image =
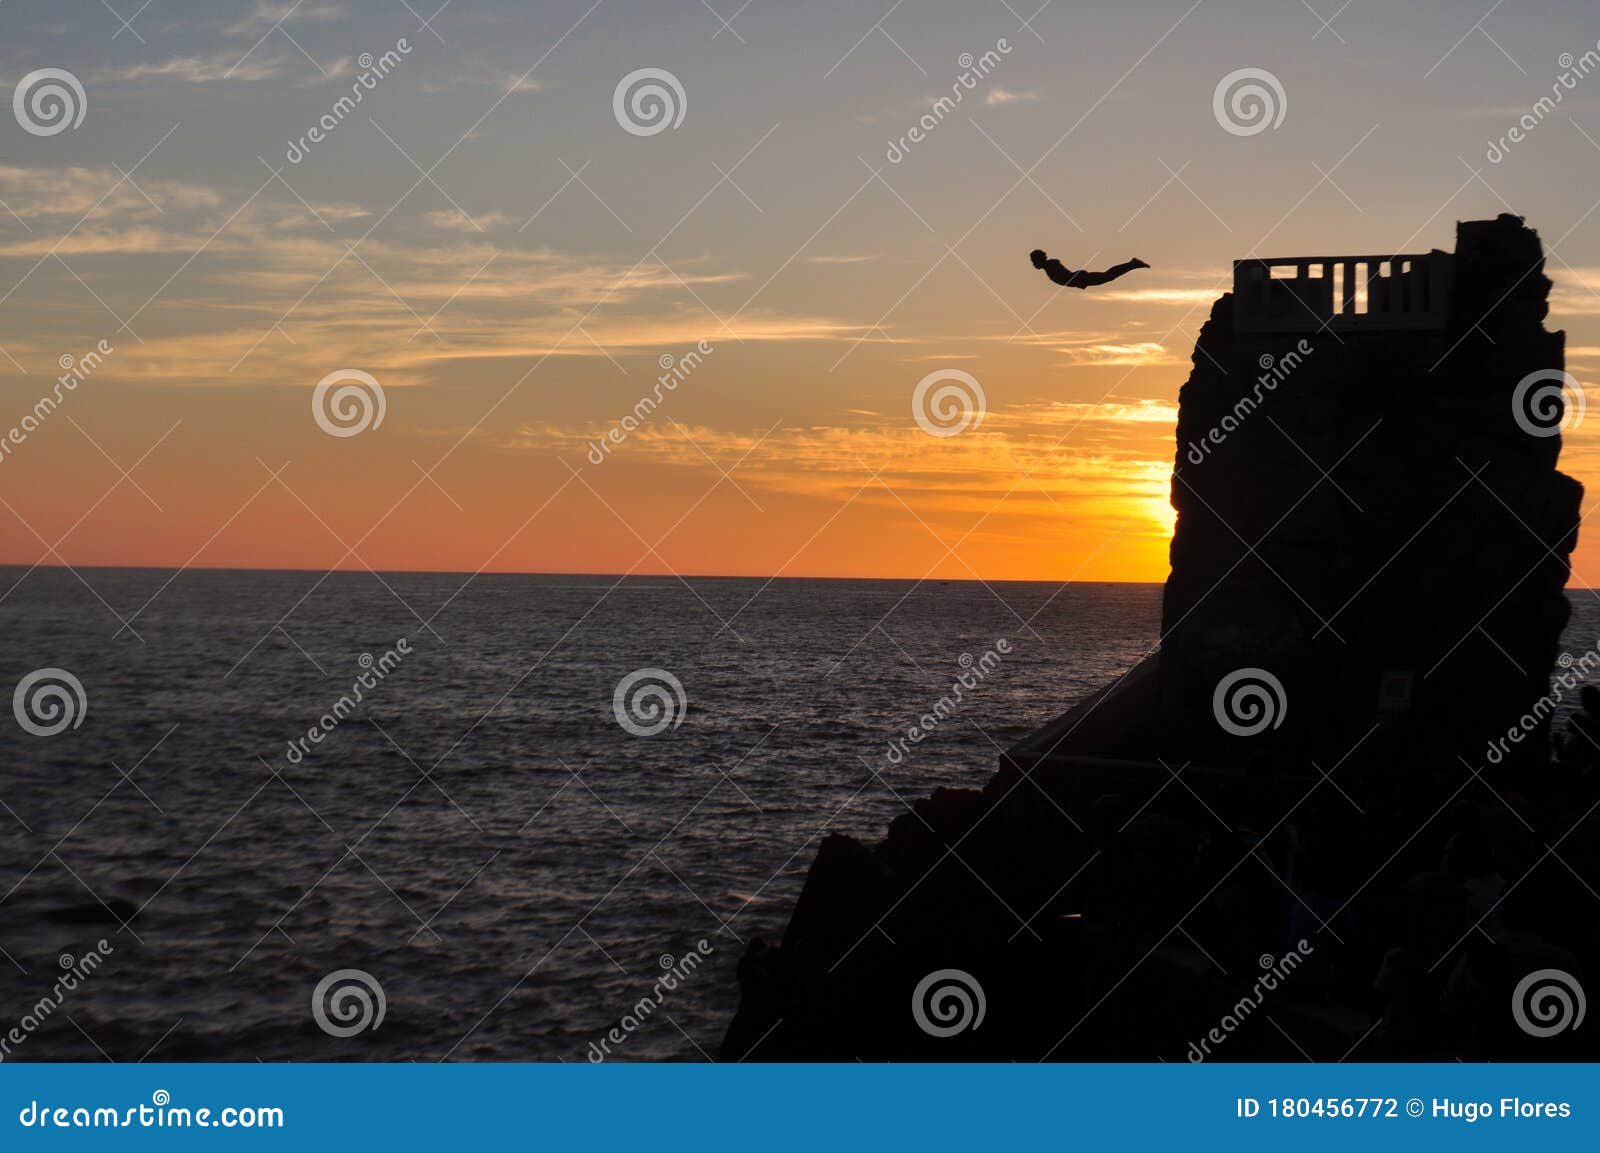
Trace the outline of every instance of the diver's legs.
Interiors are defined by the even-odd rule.
[[[1073,273],[1071,283],[1075,287],[1086,288],[1106,284],[1134,270],[1149,267],[1144,261],[1134,259],[1114,266],[1102,272],[1082,271]]]
[[[1144,262],[1136,258],[1113,266],[1100,274],[1096,274],[1100,279],[1095,280],[1096,284],[1105,283],[1116,279],[1133,270],[1150,267]]]

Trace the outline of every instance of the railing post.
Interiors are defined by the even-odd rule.
[[[1401,329],[1438,328],[1447,312],[1451,263],[1436,261],[1432,254],[1381,256],[1250,258],[1234,262],[1235,316],[1243,331],[1297,332],[1311,322],[1335,323],[1344,328]],[[1292,279],[1275,275],[1293,269]],[[1287,300],[1292,295],[1299,304]]]

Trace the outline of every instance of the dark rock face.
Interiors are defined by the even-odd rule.
[[[1562,369],[1563,334],[1543,331],[1547,288],[1538,238],[1515,217],[1459,225],[1448,323],[1421,331],[1237,332],[1231,297],[1219,299],[1197,342],[1194,371],[1182,391],[1172,500],[1178,511],[1160,654],[1011,751],[982,790],[940,790],[893,823],[885,840],[870,848],[838,835],[823,842],[781,944],[753,944],[739,968],[742,1000],[721,1052],[727,1060],[1287,1060],[1594,1057],[1600,1031],[1591,1026],[1537,1037],[1511,1006],[1526,975],[1555,969],[1579,986],[1600,958],[1600,692],[1586,690],[1586,711],[1553,761],[1547,715],[1582,489],[1555,469],[1561,439],[1524,430],[1559,419],[1559,409],[1513,416],[1513,399],[1529,374]],[[1217,685],[1241,670],[1267,671],[1282,686],[1279,696],[1245,697],[1230,729],[1218,722]],[[938,1001],[941,985],[967,992]]]
[[[1452,322],[1441,332],[1234,333],[1228,296],[1218,302],[1198,339],[1194,371],[1181,393],[1172,500],[1179,512],[1164,603],[1162,670],[1166,749],[1183,760],[1245,757],[1286,766],[1337,762],[1379,724],[1357,761],[1383,761],[1406,753],[1483,763],[1485,748],[1545,693],[1568,608],[1563,592],[1580,513],[1581,486],[1555,469],[1561,437],[1526,432],[1512,406],[1518,384],[1532,374],[1562,370],[1564,334],[1543,331],[1548,285],[1537,235],[1512,216],[1459,225]],[[1229,673],[1248,666],[1269,671],[1282,683],[1287,706],[1280,727],[1246,738],[1229,735],[1213,717],[1213,689]],[[1537,765],[1549,757],[1541,734],[1517,747],[1516,765]]]

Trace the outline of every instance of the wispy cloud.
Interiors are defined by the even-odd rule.
[[[1020,92],[1007,89],[997,85],[989,89],[984,98],[984,104],[991,106],[999,106],[1032,101],[1038,99],[1038,92]]]
[[[92,211],[94,220],[118,217],[154,218],[165,212],[206,211],[218,209],[224,203],[221,195],[211,188],[186,182],[139,176],[135,185],[111,167],[26,168],[0,164],[0,195],[17,215],[26,220],[82,217]]]
[[[248,13],[222,28],[225,35],[258,35],[272,28],[281,22],[297,21],[308,22],[332,22],[344,19],[347,13],[343,5],[335,3],[313,4],[304,2],[257,0]]]
[[[222,82],[247,83],[278,79],[287,72],[287,63],[281,56],[256,52],[243,59],[235,52],[225,51],[202,56],[174,56],[157,63],[140,62],[124,66],[98,69],[90,74],[90,79],[97,81],[170,81],[191,84],[204,84]]]
[[[1095,298],[1104,300],[1145,304],[1192,305],[1212,302],[1229,289],[1226,284],[1215,288],[1159,288],[1111,290],[1093,294]]]
[[[1600,268],[1565,268],[1548,262],[1545,269],[1553,284],[1549,300],[1551,314],[1557,316],[1600,316]]]
[[[1050,349],[1063,355],[1069,365],[1096,367],[1115,366],[1133,367],[1182,363],[1181,358],[1158,341],[1134,339],[1135,334],[1121,330],[1087,331],[1070,330],[1034,332],[1015,338],[1016,342]],[[1012,341],[1013,337],[997,337],[987,339]]]
[[[429,94],[471,87],[483,87],[502,92],[513,92],[517,94],[529,94],[544,91],[545,85],[541,80],[522,71],[507,70],[476,57],[463,60],[461,70],[447,76],[432,76],[422,82],[421,90]]]
[[[315,382],[331,363],[357,363],[399,387],[459,379],[466,366],[500,360],[530,364],[543,358],[649,358],[708,340],[729,345],[852,340],[861,334],[861,325],[828,316],[747,309],[723,328],[693,297],[737,276],[680,262],[670,271],[659,265],[630,266],[541,250],[498,250],[484,242],[420,248],[368,239],[353,256],[342,241],[313,226],[283,230],[275,207],[244,213],[206,248],[206,271],[185,283],[186,293],[160,296],[140,316],[141,344],[127,346],[118,359],[118,372],[127,379],[182,388]],[[144,224],[114,229],[81,228],[63,253],[88,256],[135,252],[196,252],[215,230],[172,231]],[[78,306],[104,323],[95,300],[85,295]],[[42,256],[52,242],[42,237],[22,242]],[[143,305],[143,293],[113,307],[122,311]],[[94,281],[93,265],[74,262],[74,269]],[[652,362],[641,379],[654,376]]]
[[[1003,502],[1011,513],[1035,516],[1096,507],[1101,516],[1108,511],[1143,520],[1148,531],[1165,532],[1171,515],[1166,503],[1171,468],[1170,435],[1154,418],[1162,409],[1138,403],[1102,406],[1041,405],[988,414],[981,429],[943,440],[932,439],[911,423],[820,426],[743,431],[683,425],[664,419],[635,432],[611,459],[700,470],[710,468],[706,458],[738,464],[740,484],[835,502],[849,500],[903,511],[906,504],[931,516],[946,513],[989,513]],[[1061,452],[1057,444],[1063,425],[1081,415],[1105,423],[1149,424],[1153,432],[1141,444],[1104,444],[1091,451]],[[597,426],[564,427],[532,422],[515,430],[506,447],[580,457],[604,428]]]
[[[509,215],[498,211],[474,212],[470,219],[461,212],[453,209],[426,211],[422,217],[430,227],[450,231],[472,233],[503,227],[515,223]]]
[[[1123,366],[1128,367],[1179,364],[1183,360],[1159,343],[1150,341],[1128,343],[1094,343],[1060,348],[1070,364],[1095,367]]]

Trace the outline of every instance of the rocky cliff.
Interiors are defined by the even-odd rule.
[[[1557,470],[1563,335],[1544,331],[1547,289],[1538,237],[1515,217],[1459,225],[1456,252],[1428,258],[1449,274],[1449,304],[1434,327],[1388,330],[1319,317],[1264,332],[1240,323],[1234,298],[1223,295],[1200,333],[1180,407],[1172,501],[1178,511],[1160,654],[1013,749],[981,790],[940,790],[895,821],[877,846],[833,835],[822,843],[781,943],[753,943],[740,966],[741,1003],[722,1048],[725,1060],[1370,1059],[1593,1056],[1595,1031],[1529,1029],[1530,977],[1555,971],[1577,988],[1600,952],[1599,692],[1551,757],[1550,705],[1600,668],[1576,663],[1552,689],[1582,489]],[[1411,291],[1399,266],[1372,293]]]
[[[1563,592],[1580,513],[1581,485],[1557,471],[1564,333],[1543,330],[1548,288],[1538,236],[1516,217],[1459,224],[1449,324],[1437,331],[1235,332],[1230,298],[1219,300],[1197,341],[1193,372],[1182,390],[1171,501],[1179,512],[1165,597],[1161,665],[1164,748],[1182,758],[1332,765],[1371,733],[1354,760],[1384,764],[1402,755],[1483,760],[1485,747],[1545,693],[1568,608]],[[1276,728],[1242,737],[1219,726],[1213,714],[1213,686],[1242,667],[1266,670],[1281,684],[1287,707]],[[1512,767],[1533,767],[1549,757],[1540,732],[1516,748]]]

